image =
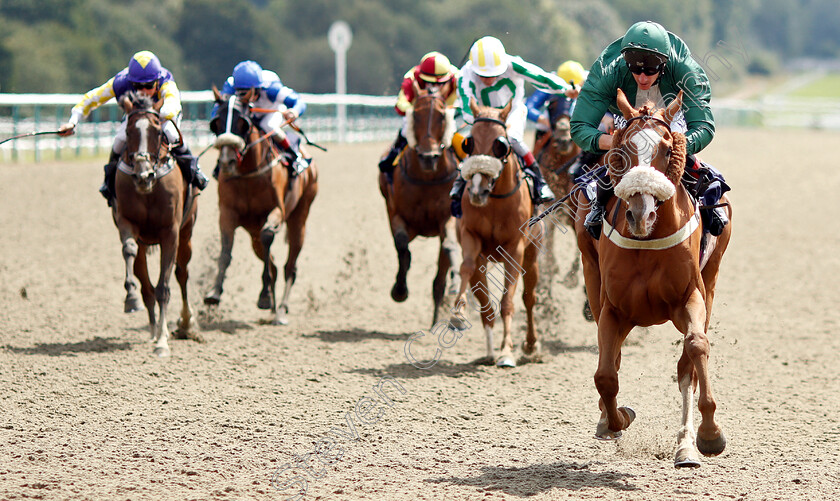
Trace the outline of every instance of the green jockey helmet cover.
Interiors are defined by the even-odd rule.
[[[643,21],[635,24],[630,27],[622,39],[622,47],[621,52],[625,55],[625,59],[639,57],[650,58],[654,58],[660,63],[664,62],[668,60],[671,47],[667,31],[659,24],[651,21]]]

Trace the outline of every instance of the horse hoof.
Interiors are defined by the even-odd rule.
[[[582,312],[585,319],[590,322],[594,322],[595,319],[590,307],[590,305],[588,299],[586,299],[583,308]]]
[[[170,349],[167,347],[156,347],[153,352],[153,354],[159,358],[165,358],[170,356]]]
[[[502,368],[516,368],[516,363],[511,356],[501,356],[496,362],[496,366]]]
[[[204,299],[204,304],[209,305],[218,305],[220,302],[220,298],[218,295],[212,294],[208,294]]]
[[[698,459],[688,456],[681,458],[676,458],[674,464],[675,468],[698,468],[702,465]]]
[[[465,331],[470,325],[463,319],[460,317],[454,316],[449,319],[449,325],[450,329],[458,331]]]
[[[636,414],[633,408],[627,406],[619,407],[619,413],[623,410],[626,415],[627,423],[625,428],[629,427],[636,418]]]
[[[145,307],[140,298],[136,296],[128,296],[125,301],[124,310],[125,313],[132,313],[142,311],[146,308]]]
[[[392,299],[396,302],[403,302],[407,299],[408,295],[408,287],[404,284],[396,284],[392,287],[391,294]]]
[[[267,310],[272,309],[272,300],[270,294],[266,293],[267,294],[261,294],[258,300],[257,305],[258,309]]]
[[[726,446],[727,441],[723,432],[721,431],[717,439],[709,440],[703,440],[698,434],[696,441],[698,450],[705,456],[716,456],[723,452]]]

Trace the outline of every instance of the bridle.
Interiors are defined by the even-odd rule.
[[[236,95],[231,95],[225,109],[225,129],[216,132],[217,136],[224,133],[228,133],[233,134],[247,141],[247,135],[256,127],[248,112],[250,110],[239,99]],[[253,142],[247,143],[240,149],[227,144],[234,151],[236,158],[237,169],[240,167],[245,156],[250,149],[260,143],[268,139],[274,132],[269,132],[261,136]],[[267,162],[265,166],[255,171],[244,174],[238,174],[231,177],[251,177],[260,175],[270,170],[279,162],[281,157],[278,155],[273,161]],[[246,123],[245,136],[233,132],[233,119],[234,115],[233,111],[237,111],[241,119]],[[221,112],[217,118],[221,119]]]
[[[517,176],[517,183],[511,191],[503,194],[498,194],[492,193],[496,182],[506,167],[512,150],[507,132],[507,127],[506,122],[494,117],[475,117],[472,123],[485,122],[496,124],[501,126],[504,133],[496,138],[492,147],[494,149],[499,145],[503,146],[505,151],[493,151],[493,156],[501,161],[502,167],[499,172],[499,175],[489,181],[489,188],[491,192],[489,195],[492,198],[506,198],[511,196],[518,191],[522,181],[521,176]]]
[[[126,127],[133,116],[140,115],[150,115],[157,118],[157,123],[152,125],[157,131],[158,139],[157,143],[158,147],[155,151],[147,151],[130,153],[126,152],[125,159],[118,162],[117,166],[119,170],[137,180],[142,178],[141,173],[136,172],[136,163],[145,161],[153,166],[153,170],[152,182],[163,177],[173,170],[175,164],[171,156],[167,155],[161,159],[159,154],[160,146],[163,141],[164,135],[163,128],[161,125],[160,113],[154,109],[134,109],[127,114],[126,119]],[[180,130],[176,127],[181,142],[183,142]],[[172,145],[167,145],[167,149],[171,149]]]
[[[443,177],[429,180],[418,179],[410,175],[407,168],[407,161],[399,161],[402,178],[410,184],[425,186],[431,186],[449,183],[459,175],[457,168]],[[414,107],[415,113],[418,109],[418,104],[431,101],[431,105],[428,108],[428,117],[425,135],[419,139],[435,138],[432,132],[432,127],[433,117],[436,110],[435,103],[439,101],[445,105],[444,99],[438,93],[429,93],[422,96],[418,96]],[[457,166],[457,157],[456,159],[454,153],[445,143],[441,142],[438,145],[440,149],[440,153],[434,152],[421,152],[416,145],[415,150],[422,163],[423,161],[430,162],[448,157],[453,164]],[[425,108],[420,107],[420,111],[425,111]],[[444,112],[444,122],[443,127],[446,127]]]

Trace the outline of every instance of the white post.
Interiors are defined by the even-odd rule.
[[[342,101],[342,96],[346,94],[346,53],[352,42],[352,32],[349,24],[344,21],[336,21],[330,27],[328,33],[328,41],[331,48],[335,53],[336,63],[336,92],[339,96],[339,102],[337,105],[337,114],[338,142],[345,142],[346,124],[346,105]]]

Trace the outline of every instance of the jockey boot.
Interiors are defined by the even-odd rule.
[[[533,187],[532,200],[534,205],[538,205],[549,202],[555,199],[555,196],[542,177],[541,170],[535,159],[530,165],[524,167],[524,172],[533,179]]]
[[[303,157],[299,149],[292,146],[287,137],[280,139],[276,134],[272,136],[273,142],[286,154],[288,161],[289,176],[294,178],[306,169],[309,165],[311,160]]]
[[[385,173],[389,183],[393,183],[393,178],[394,162],[404,148],[408,144],[400,129],[396,139],[387,153],[380,161],[378,165],[381,172]]]
[[[569,175],[573,180],[580,176],[589,167],[590,167],[596,163],[600,157],[600,154],[590,152],[582,151],[575,159],[573,163],[568,167],[567,171]]]
[[[113,206],[113,204],[115,197],[115,178],[120,155],[112,150],[110,154],[108,162],[104,167],[104,180],[99,189],[99,191],[106,200],[109,207]]]
[[[613,195],[613,187],[606,188],[599,182],[597,185],[597,193],[591,204],[590,211],[585,218],[583,226],[593,239],[597,240],[600,238],[605,208],[607,203]]]
[[[725,226],[729,221],[724,207],[711,207],[718,203],[724,193],[731,190],[720,172],[712,166],[696,159],[693,155],[687,155],[686,172],[683,177],[682,181],[699,202],[709,208],[701,208],[701,217],[704,229],[714,236],[718,236],[722,233]]]
[[[182,144],[170,151],[179,167],[185,182],[189,185],[193,185],[201,190],[205,189],[209,182],[209,180],[200,169],[198,165],[198,159],[192,154],[190,150],[185,144]]]
[[[460,175],[456,177],[450,192],[451,203],[450,207],[452,216],[460,218],[462,215],[461,201],[465,187],[466,181]]]

